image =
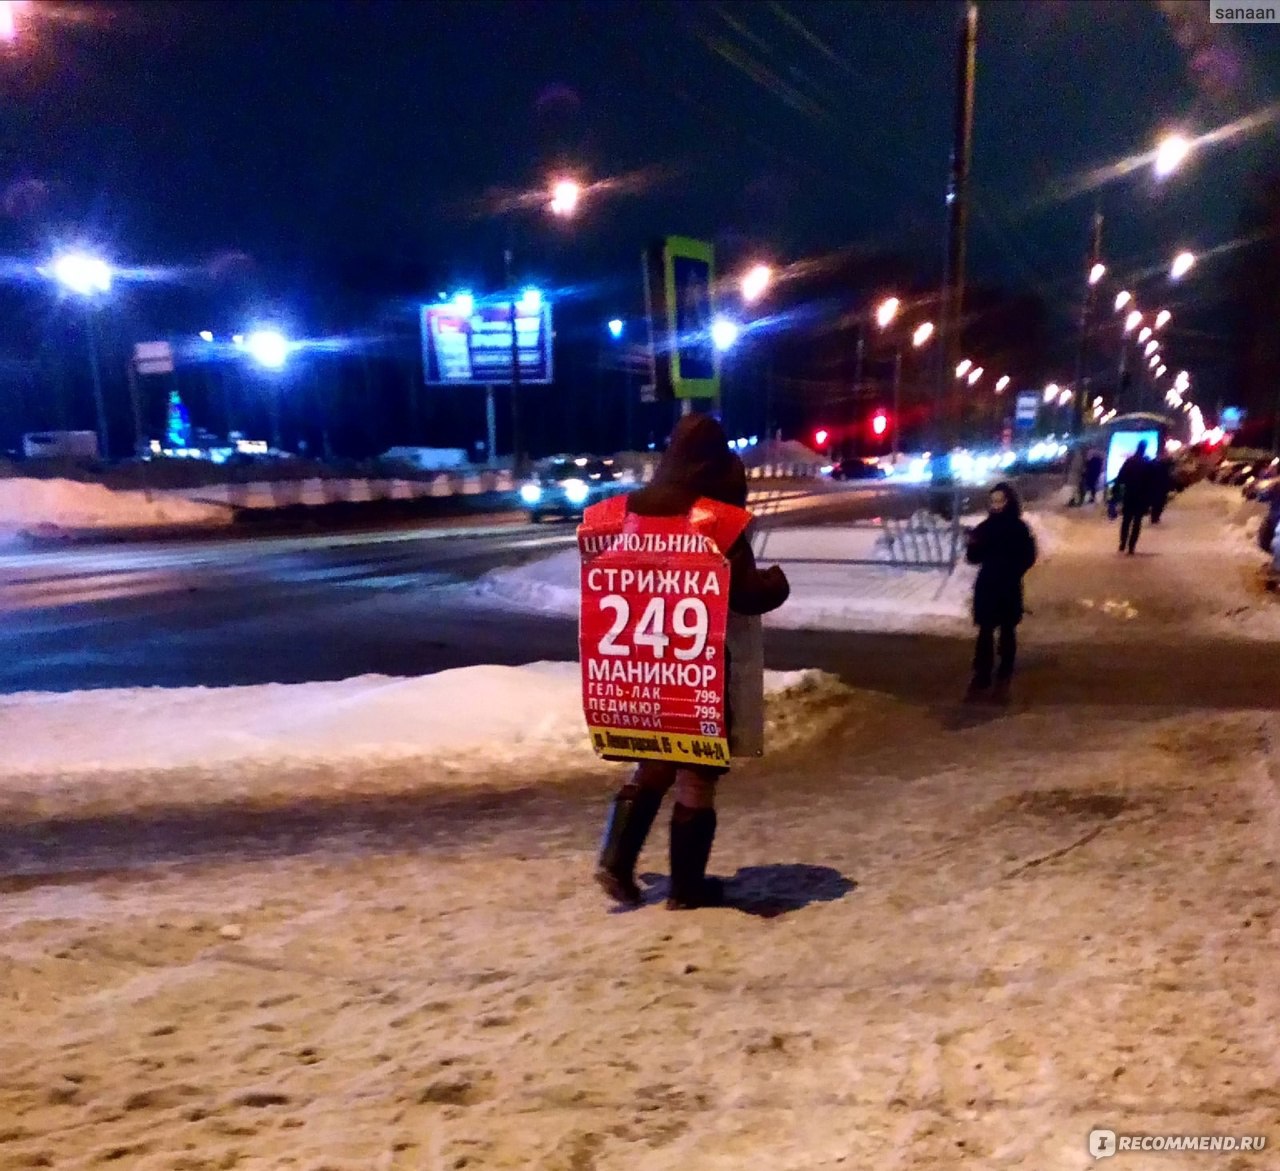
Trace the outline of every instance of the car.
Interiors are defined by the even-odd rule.
[[[587,506],[626,490],[613,460],[594,456],[562,456],[548,460],[537,466],[531,478],[520,487],[519,494],[532,523],[537,523],[552,517],[568,520],[581,519]]]
[[[886,475],[884,468],[874,459],[850,458],[837,461],[832,467],[830,474],[832,479],[841,480],[856,480],[883,479]]]

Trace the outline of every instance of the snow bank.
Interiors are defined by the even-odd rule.
[[[781,563],[791,583],[791,597],[785,606],[764,618],[767,626],[782,629],[894,632],[949,632],[968,627],[975,568],[962,563],[950,574],[940,570],[902,568],[888,564],[879,529],[869,526],[813,526],[770,530],[757,544],[761,564]],[[579,605],[579,556],[574,548],[523,565],[491,571],[475,585],[473,597],[484,604],[576,618]],[[1037,537],[1042,560],[1053,556],[1070,538],[1066,520],[1051,513],[1026,517]],[[964,517],[965,525],[976,525],[982,517]]]
[[[416,779],[425,784],[466,771],[481,784],[495,772],[577,770],[599,767],[583,722],[578,664],[540,662],[521,667],[484,666],[463,668],[415,678],[368,676],[335,682],[216,688],[147,688],[58,693],[24,693],[0,698],[0,818],[62,807],[74,787],[76,808],[120,801],[139,806],[173,800],[264,800],[284,792],[279,778],[287,768],[320,770],[311,790],[332,791],[347,788],[347,774],[375,775],[379,766],[421,761]],[[813,697],[824,710],[840,685],[818,672],[766,672],[766,691],[785,707],[771,714],[786,724],[786,739],[800,739],[813,727],[792,709]],[[194,769],[209,774],[208,794],[175,793],[165,776]]]
[[[102,529],[135,529],[171,526],[214,526],[230,523],[232,510],[222,505],[196,502],[169,495],[153,494],[142,491],[114,491],[101,485],[57,479],[52,480],[0,478],[0,539],[9,534],[54,535],[58,533]]]

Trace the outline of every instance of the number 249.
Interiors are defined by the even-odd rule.
[[[673,653],[677,660],[688,661],[698,658],[706,647],[709,630],[709,614],[704,602],[697,598],[684,598],[677,602],[671,611],[671,631],[676,638],[693,640],[688,647],[675,646]],[[631,635],[631,645],[646,646],[652,650],[654,658],[663,658],[672,638],[665,633],[666,619],[666,598],[655,597],[650,599]],[[616,641],[630,623],[631,611],[627,598],[617,594],[601,597],[599,604],[601,609],[611,611],[614,616],[609,631],[599,640],[598,651],[601,655],[627,657],[632,654],[632,646]]]

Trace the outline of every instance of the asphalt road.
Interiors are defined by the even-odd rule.
[[[476,609],[469,601],[469,584],[489,570],[546,555],[573,542],[572,525],[534,526],[509,513],[374,532],[10,551],[0,556],[0,692],[134,686],[207,686],[339,679],[367,673],[410,675],[481,663],[511,664],[576,657],[576,626],[562,619]],[[1175,708],[1190,703],[1251,707],[1280,692],[1280,666],[1253,645],[1167,639],[1135,645],[1037,644],[1034,620],[1024,631],[1020,692],[1025,699],[1090,704],[1117,702]],[[969,641],[922,636],[769,631],[767,662],[777,668],[821,667],[854,684],[917,702],[944,703],[955,698],[967,674]],[[908,509],[918,502],[884,487],[852,486],[789,494],[769,524],[840,523]]]
[[[130,686],[222,685],[336,679],[363,673],[414,674],[483,662],[516,663],[538,658],[572,658],[577,653],[570,623],[477,611],[468,604],[468,584],[495,567],[521,563],[571,545],[573,524],[530,525],[521,514],[505,513],[359,532],[231,538],[10,550],[0,555],[0,692]],[[782,485],[769,489],[755,506],[768,524],[839,523],[912,508],[919,499],[882,486]]]

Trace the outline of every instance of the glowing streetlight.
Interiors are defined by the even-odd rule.
[[[201,330],[198,335],[203,342],[212,343],[214,340],[214,335],[212,331],[208,330]]]
[[[1152,337],[1153,330],[1149,327],[1145,326],[1139,331],[1138,338],[1139,343],[1144,344]]]
[[[1123,310],[1132,300],[1132,295],[1128,290],[1123,290],[1116,295],[1114,306],[1117,313]]]
[[[973,366],[972,360],[965,358],[955,367],[955,376],[958,378],[963,378]]]
[[[113,276],[111,266],[99,257],[81,252],[68,252],[55,257],[50,269],[55,280],[65,289],[79,296],[89,297],[110,292]]]
[[[714,320],[711,327],[711,338],[716,349],[722,352],[729,350],[738,340],[740,333],[740,327],[734,322],[726,318],[720,317]]]
[[[1050,404],[1055,401],[1060,393],[1060,387],[1054,383],[1050,383],[1045,388],[1043,394],[1043,400],[1046,404]]]
[[[1157,315],[1154,322],[1155,329],[1160,329],[1171,320],[1171,312],[1166,309],[1161,309]]]
[[[984,372],[984,367],[976,367],[968,374],[968,383],[971,387],[975,385],[982,376]]]
[[[1005,375],[996,381],[995,390],[997,394],[1003,393],[1005,389],[1009,386],[1011,379],[1009,375]]]
[[[1170,275],[1172,279],[1178,280],[1191,270],[1197,258],[1190,251],[1183,251],[1176,256],[1171,266]]]
[[[1154,338],[1148,341],[1144,349],[1144,355],[1149,357],[1156,353],[1159,348],[1159,344]]]
[[[619,318],[613,318],[607,324],[607,328],[610,335],[614,340],[620,339],[623,335],[625,326],[623,320]]]
[[[1161,363],[1156,370],[1156,376],[1162,379],[1167,372],[1167,367]]]
[[[875,314],[877,325],[883,330],[894,320],[901,306],[900,300],[896,297],[889,297],[878,306]]]
[[[282,369],[286,364],[290,347],[288,341],[280,331],[273,329],[260,329],[247,334],[244,341],[244,347],[255,362],[266,369],[275,370]]]
[[[1128,315],[1125,322],[1124,331],[1127,334],[1132,332],[1142,323],[1142,315],[1139,311],[1135,310]]]
[[[914,348],[919,348],[925,345],[931,338],[935,331],[935,325],[931,322],[924,322],[917,327],[913,334],[912,340]]]
[[[1154,371],[1158,366],[1160,364],[1158,356],[1152,354],[1149,358],[1149,368]]]
[[[1154,167],[1157,177],[1163,179],[1172,174],[1188,156],[1191,150],[1191,143],[1182,135],[1172,134],[1165,137],[1159,144],[1155,152]]]
[[[756,264],[744,275],[741,281],[741,294],[745,303],[752,304],[760,300],[764,295],[772,281],[773,273],[771,268],[764,264]]]
[[[567,178],[556,181],[552,186],[549,207],[551,213],[563,218],[570,218],[576,213],[581,199],[582,187],[577,181]]]
[[[18,32],[18,16],[27,6],[25,0],[0,0],[0,43],[11,44],[17,40]]]
[[[1063,390],[1058,399],[1058,405],[1061,407],[1065,407],[1071,404],[1074,396],[1072,391],[1068,390]]]
[[[1089,285],[1094,286],[1098,284],[1106,273],[1106,266],[1100,262],[1093,265],[1088,275],[1088,281]]]

